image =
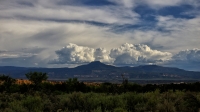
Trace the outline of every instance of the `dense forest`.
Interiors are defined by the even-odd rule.
[[[0,111],[3,112],[198,112],[200,109],[200,82],[193,83],[169,84],[162,84],[158,85],[154,84],[139,85],[134,83],[129,83],[127,79],[123,80],[122,84],[108,83],[87,83],[79,82],[77,78],[71,78],[63,82],[56,82],[48,81],[47,73],[35,72],[31,72],[26,74],[25,74],[31,83],[17,83],[16,84],[17,80],[10,77],[11,76],[0,75]]]

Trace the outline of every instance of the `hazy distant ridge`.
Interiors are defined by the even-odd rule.
[[[30,71],[34,72],[35,71],[40,72],[44,72],[48,73],[49,79],[64,79],[76,77],[80,79],[114,79],[112,80],[122,79],[121,76],[123,74],[125,78],[132,79],[200,79],[200,72],[188,71],[177,68],[168,67],[164,67],[155,65],[148,65],[133,67],[117,67],[109,65],[104,64],[98,61],[96,61],[88,64],[79,66],[74,68],[36,68],[16,67],[8,66],[0,67],[0,74],[5,74],[15,78],[25,78],[24,74],[30,72]]]

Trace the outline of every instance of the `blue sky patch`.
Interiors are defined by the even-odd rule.
[[[172,16],[176,18],[180,18],[191,19],[195,17],[192,15],[185,14],[185,13],[190,11],[193,10],[193,7],[189,5],[182,5],[180,6],[172,6],[163,8],[158,11],[158,14],[164,16]]]

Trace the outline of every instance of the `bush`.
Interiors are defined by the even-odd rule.
[[[30,112],[32,111],[35,112],[42,111],[44,106],[42,102],[44,101],[38,96],[30,96],[30,95],[26,97],[22,102],[23,106]]]

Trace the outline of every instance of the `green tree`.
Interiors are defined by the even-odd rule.
[[[70,78],[66,81],[68,92],[72,92],[77,91],[79,86],[79,82],[77,78]]]
[[[42,81],[48,80],[47,79],[48,77],[46,73],[38,72],[30,72],[26,74],[25,74],[28,79],[32,82],[35,87],[35,89],[39,89],[41,85]]]
[[[9,76],[4,75],[0,75],[0,82],[4,82],[3,83],[4,90],[9,91],[11,86],[17,81]]]

